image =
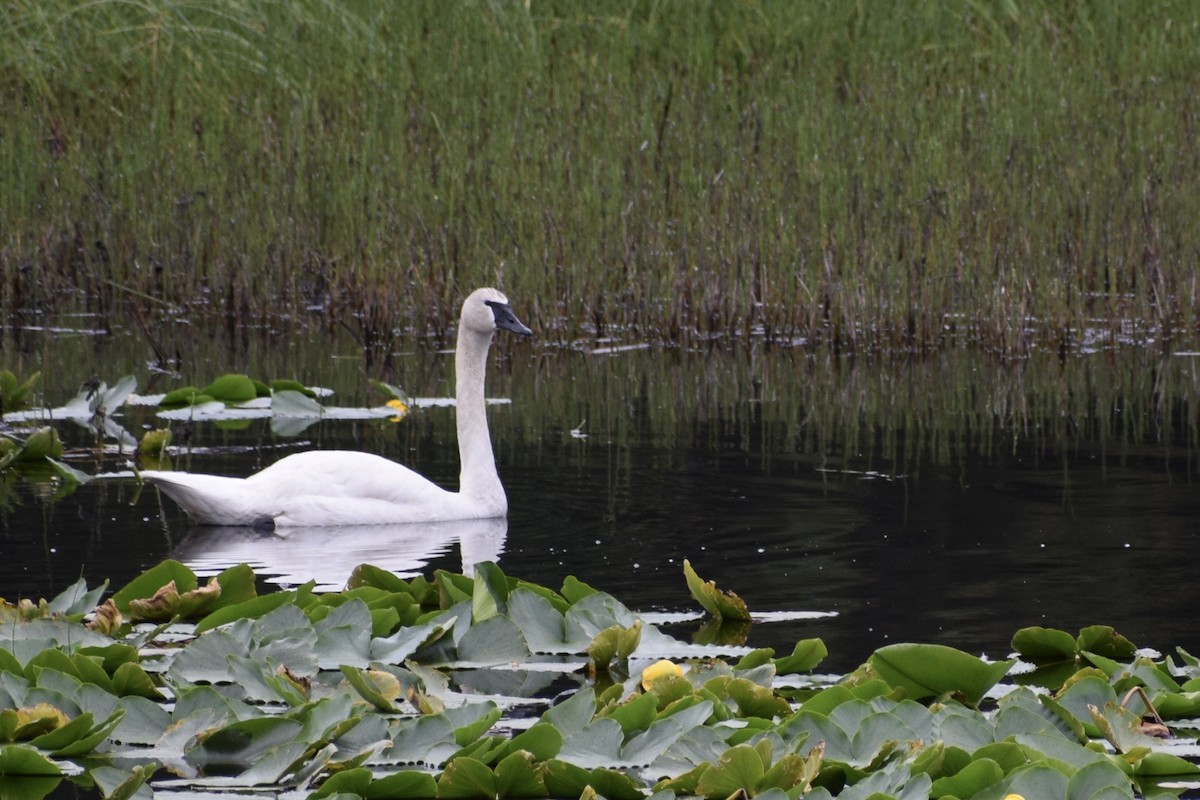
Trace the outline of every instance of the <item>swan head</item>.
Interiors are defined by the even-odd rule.
[[[493,288],[480,288],[471,293],[463,303],[461,314],[461,325],[465,328],[477,333],[489,336],[497,329],[502,329],[526,336],[531,335],[532,331],[517,318],[509,306],[507,296]]]

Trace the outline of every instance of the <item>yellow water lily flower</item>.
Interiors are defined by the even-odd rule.
[[[390,421],[395,422],[401,421],[408,413],[409,407],[406,403],[398,399],[393,399],[388,401],[385,405],[393,409],[398,413],[390,418]]]
[[[680,666],[669,660],[665,659],[656,662],[646,667],[641,674],[642,679],[641,684],[644,689],[649,690],[654,680],[668,675],[675,676],[682,676],[682,670]]]
[[[1014,793],[1010,793],[1005,796],[1004,800],[1026,800],[1023,796]]]

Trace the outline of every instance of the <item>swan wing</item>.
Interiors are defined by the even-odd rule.
[[[265,491],[274,496],[288,499],[319,496],[357,500],[377,500],[399,505],[419,505],[431,499],[442,499],[448,492],[409,468],[377,455],[351,451],[317,451],[292,454],[245,480],[254,491]]]

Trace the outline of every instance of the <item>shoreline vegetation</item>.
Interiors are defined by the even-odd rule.
[[[148,0],[144,3],[17,0],[0,10],[0,160],[0,310],[7,328],[82,310],[148,332],[168,317],[276,327],[346,324],[366,348],[387,346],[398,336],[439,335],[452,325],[460,296],[477,285],[501,284],[549,343],[613,335],[689,348],[723,337],[761,336],[773,343],[856,352],[917,353],[969,345],[1008,358],[1043,349],[1067,354],[1096,337],[1177,347],[1195,342],[1200,242],[1200,74],[1194,69],[1200,25],[1185,4],[1081,2],[782,3],[764,2],[414,2],[401,5],[327,0]]]

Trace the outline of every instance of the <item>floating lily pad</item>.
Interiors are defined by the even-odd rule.
[[[259,396],[259,389],[249,377],[243,374],[226,374],[216,379],[207,386],[200,390],[201,394],[206,395],[220,402],[231,404],[243,403],[254,399]]]
[[[61,777],[44,777],[12,776],[0,775],[0,796],[8,800],[42,800],[55,790],[62,781]]]
[[[704,797],[718,800],[739,795],[747,797],[753,797],[771,789],[783,791],[803,791],[815,774],[807,759],[798,755],[788,755],[769,768],[770,751],[769,740],[761,740],[760,746],[738,745],[725,752],[716,764],[703,771],[696,786],[696,793]]]
[[[0,747],[0,776],[58,776],[62,774],[61,769],[53,762],[30,747],[19,745],[5,745]]]
[[[186,386],[178,388],[166,393],[159,402],[159,407],[166,409],[178,409],[190,406],[195,406],[214,401],[214,398],[204,393],[195,386]]]
[[[591,790],[594,796],[616,800],[643,800],[646,796],[640,784],[627,774],[616,770],[604,768],[585,769],[569,762],[553,759],[541,765],[541,772],[547,793],[553,797],[587,797],[587,790]]]
[[[22,444],[8,447],[0,458],[0,470],[14,464],[25,464],[44,461],[48,459],[61,459],[63,454],[63,447],[55,428],[47,426],[38,429],[28,436]]]
[[[483,763],[471,758],[457,758],[450,762],[437,781],[437,797],[442,798],[458,798],[466,800],[482,797],[497,798],[520,798],[545,797],[547,793],[540,771],[535,768],[532,757],[527,751],[517,751],[501,761],[493,770]]]
[[[166,560],[147,570],[113,594],[112,599],[119,610],[127,615],[130,610],[129,602],[133,600],[144,600],[152,598],[168,584],[173,583],[176,593],[191,591],[197,587],[196,575],[184,564],[173,560]]]
[[[988,663],[974,656],[946,646],[929,644],[896,644],[879,649],[869,658],[869,664],[881,677],[892,685],[904,689],[910,698],[917,699],[952,694],[962,695],[963,701],[973,706],[978,704],[985,692],[1002,679],[1015,662],[1011,661]]]
[[[774,663],[779,674],[800,673],[809,672],[828,656],[828,650],[821,639],[805,639],[796,643],[791,655],[776,659]]]
[[[387,712],[393,712],[397,710],[395,702],[400,697],[400,686],[395,677],[386,672],[358,669],[344,664],[340,669],[345,678],[360,696],[379,710]]]
[[[90,772],[91,776],[107,800],[127,800],[134,797],[143,797],[152,798],[153,794],[141,792],[142,788],[157,769],[157,763],[152,762],[135,766],[131,769],[121,769],[114,767],[97,767]]]
[[[743,601],[735,593],[720,591],[712,581],[705,582],[696,574],[689,561],[684,559],[684,573],[688,587],[693,597],[709,614],[718,619],[730,621],[749,621],[751,617]]]
[[[734,794],[766,800],[806,797],[926,796],[1131,796],[1131,778],[1194,777],[1200,767],[1157,750],[1135,713],[1147,703],[1188,705],[1194,665],[1158,664],[1144,655],[1118,660],[1120,641],[1101,629],[1087,639],[1110,656],[1081,651],[1084,661],[1055,696],[1009,685],[993,709],[974,709],[1009,669],[939,645],[895,645],[878,650],[864,667],[837,685],[817,690],[777,682],[777,672],[811,669],[826,654],[821,640],[805,640],[780,660],[768,649],[741,651],[732,661],[669,636],[606,594],[572,583],[560,594],[508,578],[494,563],[471,577],[447,573],[409,583],[375,568],[360,567],[349,590],[315,596],[309,588],[254,597],[254,574],[243,566],[218,576],[220,602],[237,601],[208,615],[200,625],[114,630],[117,640],[90,631],[77,619],[100,595],[77,583],[52,603],[27,604],[0,626],[0,738],[30,742],[63,757],[103,755],[112,741],[123,759],[144,749],[205,771],[195,788],[286,790],[336,797],[445,796],[458,797],[595,796],[642,798],[654,776],[674,775],[655,789],[724,798]],[[606,665],[644,667],[664,654],[685,662],[686,674],[590,682],[582,673],[579,653],[591,646]],[[145,781],[154,768],[102,767],[89,759],[85,768],[103,793],[150,797]],[[192,573],[167,563],[132,581],[127,604],[153,596],[174,580],[179,597],[198,590]],[[1048,633],[1045,658],[1064,658],[1067,640]],[[1146,699],[1123,709],[1119,701],[1131,687],[1145,687]],[[1108,755],[1088,735],[1106,737],[1121,754]],[[554,655],[531,657],[529,643]],[[1023,641],[1042,642],[1042,633],[1026,633]],[[10,759],[26,758],[9,743]],[[524,716],[541,718],[525,730]]]
[[[287,417],[320,417],[323,413],[323,407],[314,399],[313,395],[291,390],[278,390],[271,397],[271,411],[273,415]]]
[[[185,755],[188,762],[211,773],[230,770],[241,771],[253,765],[266,752],[276,746],[292,740],[303,728],[302,724],[294,720],[278,717],[259,717],[233,722],[204,737],[194,746],[188,749]]]

